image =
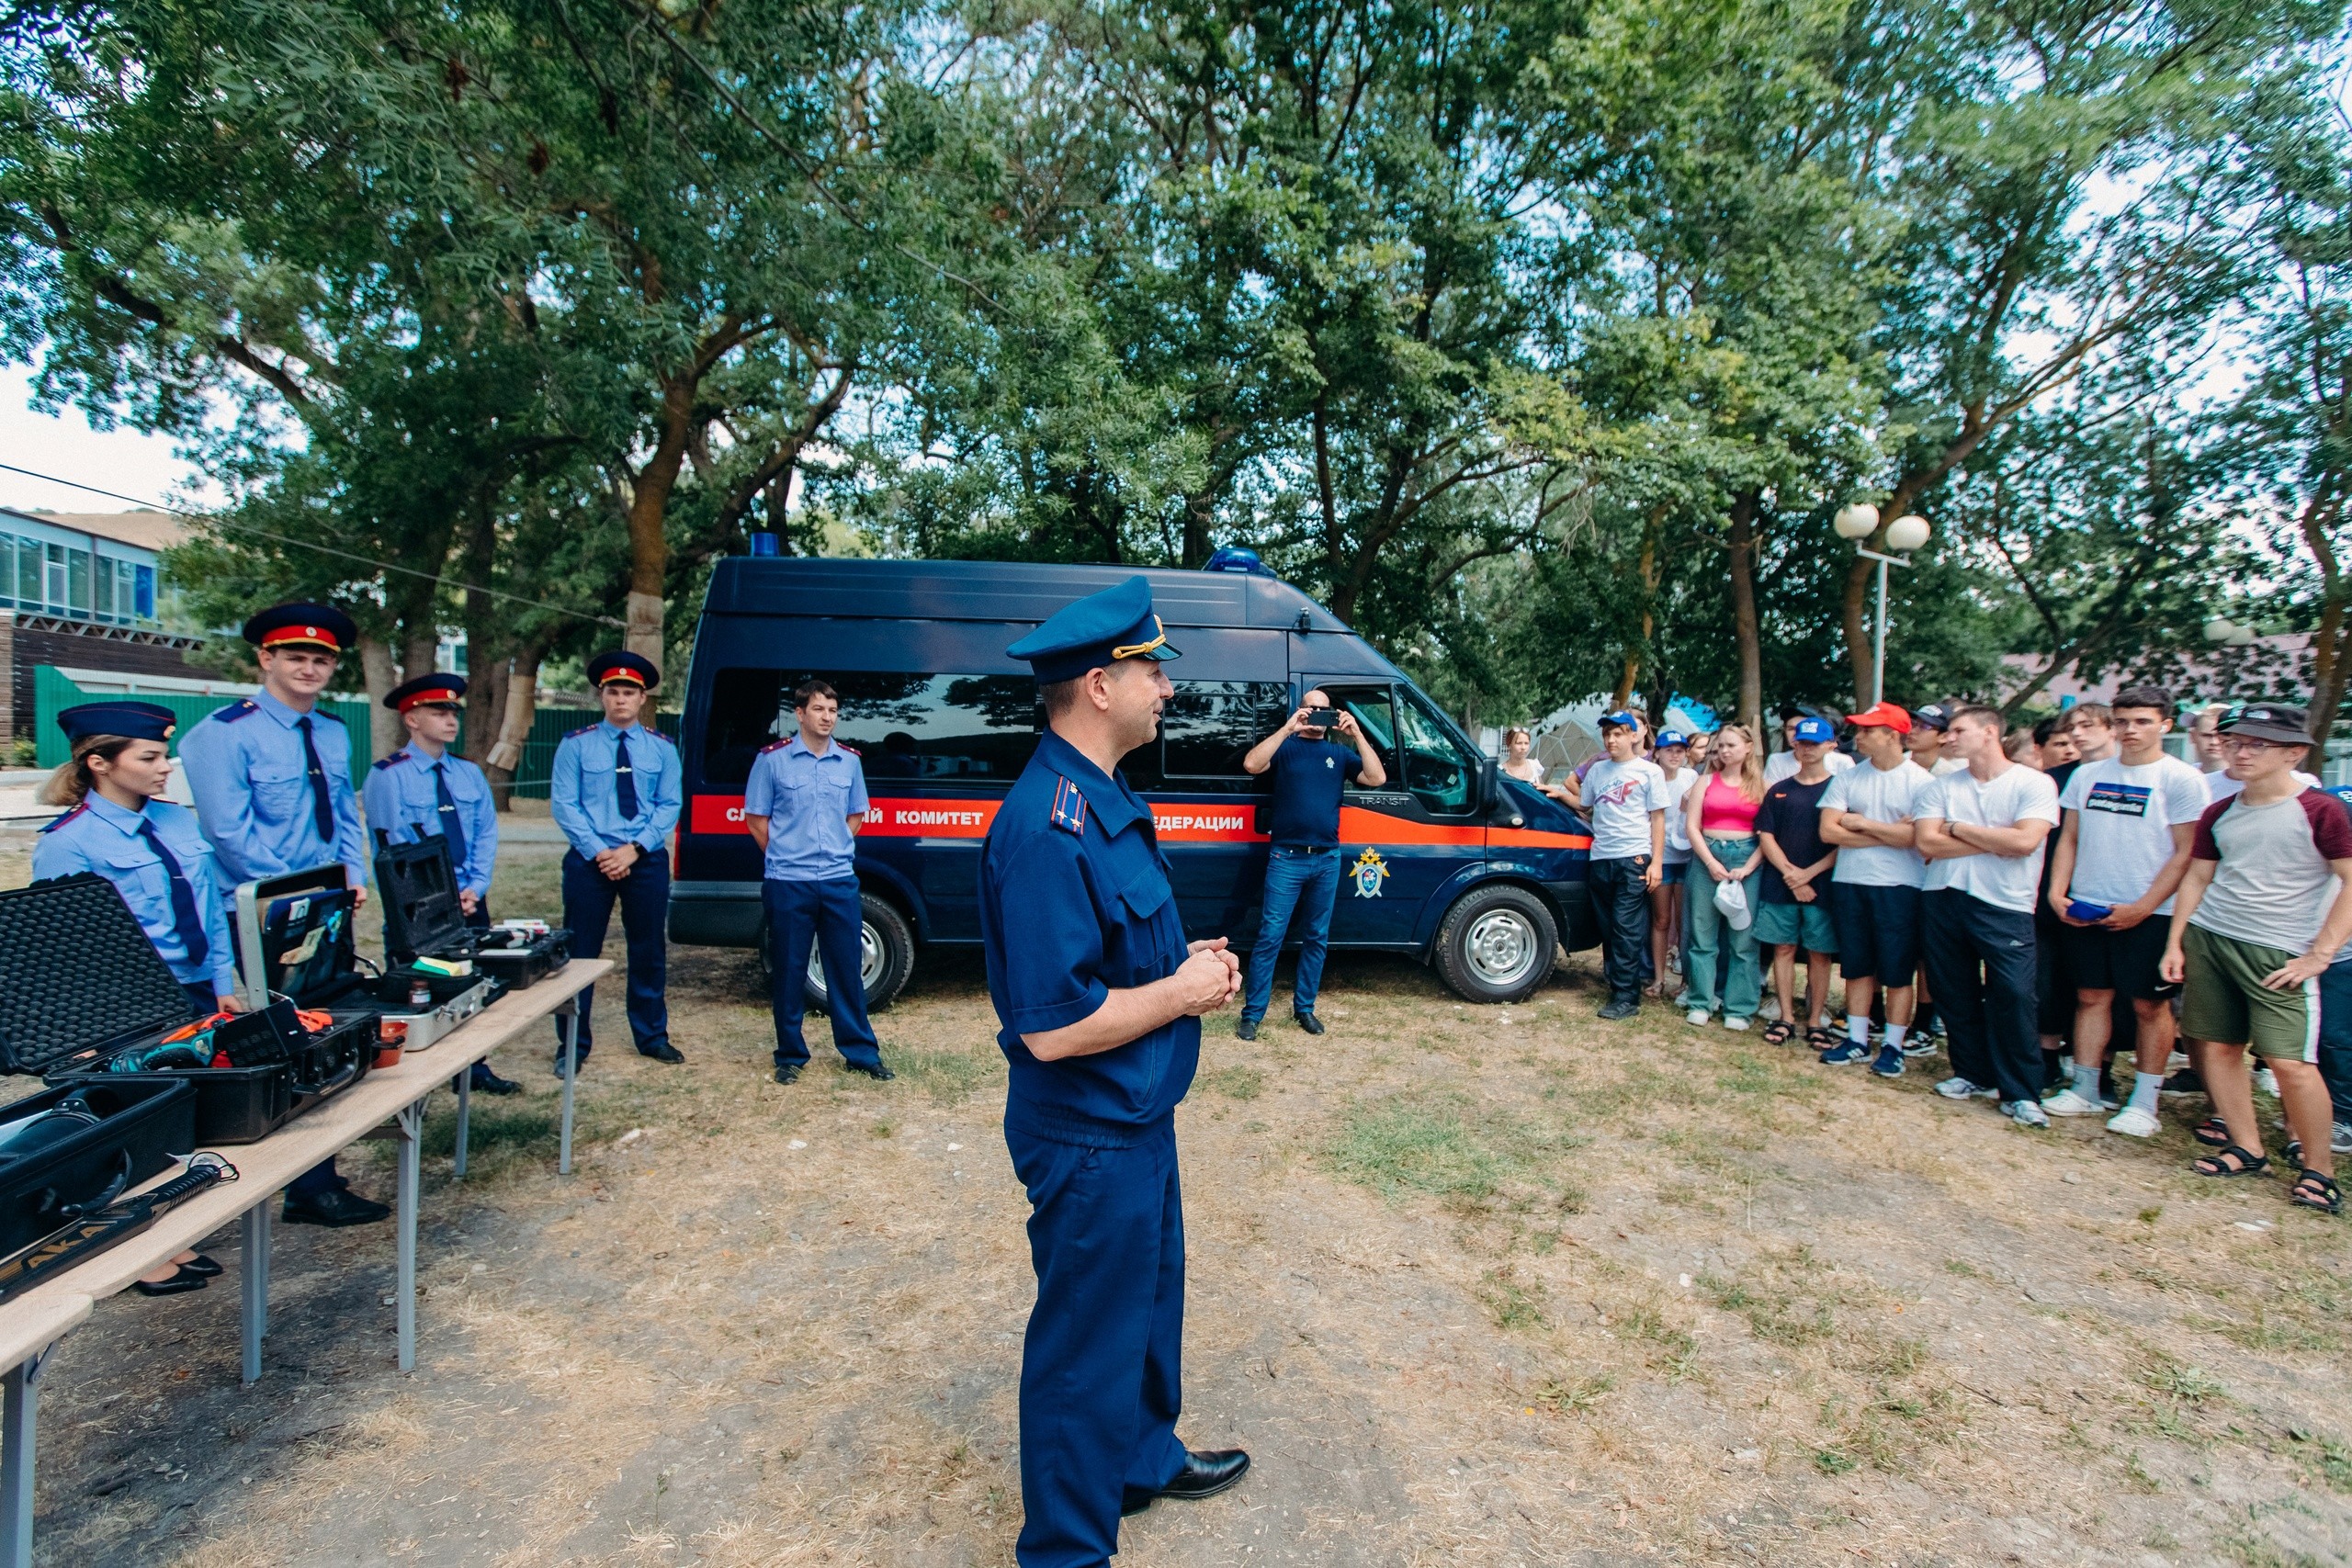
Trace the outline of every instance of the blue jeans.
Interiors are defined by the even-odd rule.
[[[845,1059],[865,1066],[879,1066],[878,1043],[867,1014],[862,975],[862,908],[857,879],[853,876],[822,882],[766,879],[761,885],[773,960],[771,1000],[776,1040],[774,1059],[777,1067],[807,1064],[810,1058],[803,1032],[808,968],[812,944],[820,955],[834,1044]]]
[[[1703,863],[1695,858],[1686,882],[1686,927],[1690,935],[1690,951],[1685,968],[1690,1007],[1713,1012],[1720,1009],[1726,1017],[1747,1019],[1754,1016],[1761,998],[1761,978],[1754,925],[1736,931],[1713,903],[1717,883]],[[1736,870],[1760,851],[1752,840],[1743,843],[1709,842],[1709,850],[1727,870]],[[1731,954],[1722,997],[1716,995],[1718,953],[1727,944]],[[1743,886],[1753,905],[1758,879],[1751,877]]]
[[[2337,963],[2319,976],[2320,1012],[2319,1066],[2332,1099],[2335,1121],[2352,1123],[2352,963]]]
[[[1251,1021],[1262,1020],[1270,1005],[1275,964],[1295,909],[1300,920],[1300,946],[1294,987],[1294,1010],[1311,1013],[1315,1006],[1328,951],[1329,931],[1340,881],[1340,857],[1338,848],[1319,849],[1275,846],[1271,852],[1262,895],[1261,920],[1247,975],[1242,1017]]]

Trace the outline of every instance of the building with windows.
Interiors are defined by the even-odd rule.
[[[30,736],[35,720],[34,670],[40,666],[122,677],[144,676],[168,684],[216,682],[220,672],[189,665],[187,656],[203,643],[174,613],[174,595],[159,563],[160,552],[185,535],[182,522],[162,513],[62,513],[0,507],[0,671],[6,673],[0,714],[0,745]]]

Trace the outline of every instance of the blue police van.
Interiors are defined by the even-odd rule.
[[[982,839],[1045,727],[1035,680],[1003,650],[1061,606],[1134,575],[1133,569],[1018,563],[752,557],[717,563],[693,648],[680,737],[685,800],[677,843],[669,929],[675,942],[763,949],[760,856],[742,821],[743,789],[756,752],[796,728],[790,692],[810,675],[831,682],[842,698],[836,739],[860,752],[871,802],[856,851],[865,916],[864,980],[872,1006],[895,997],[929,947],[980,942],[976,884]],[[1410,953],[1469,1000],[1503,1003],[1528,996],[1549,977],[1559,946],[1588,948],[1599,940],[1582,887],[1589,829],[1572,811],[1499,771],[1407,676],[1318,604],[1261,571],[1148,570],[1156,608],[1181,659],[1163,667],[1175,685],[1159,739],[1125,759],[1125,775],[1150,805],[1190,937],[1227,936],[1245,953],[1255,931],[1267,850],[1268,781],[1244,773],[1242,758],[1315,686],[1354,716],[1385,755],[1388,786],[1347,791],[1341,812],[1342,881],[1329,934],[1333,948]]]

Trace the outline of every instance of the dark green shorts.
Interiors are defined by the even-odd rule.
[[[2247,1045],[2260,1057],[2317,1063],[2320,1009],[2317,978],[2281,989],[2267,989],[2261,981],[2298,955],[2285,951],[2221,935],[2190,924],[2184,934],[2185,977],[2179,1026],[2181,1032],[2192,1038],[2222,1044]]]

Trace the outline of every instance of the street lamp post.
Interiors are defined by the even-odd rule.
[[[1839,536],[1855,542],[1860,555],[1878,563],[1873,666],[1871,698],[1873,705],[1883,700],[1883,675],[1887,626],[1888,568],[1911,565],[1910,554],[1924,546],[1929,536],[1929,525],[1915,513],[1898,517],[1886,525],[1886,544],[1902,554],[1889,555],[1861,547],[1861,542],[1876,531],[1879,522],[1878,509],[1867,503],[1856,502],[1838,509],[1832,525]]]

